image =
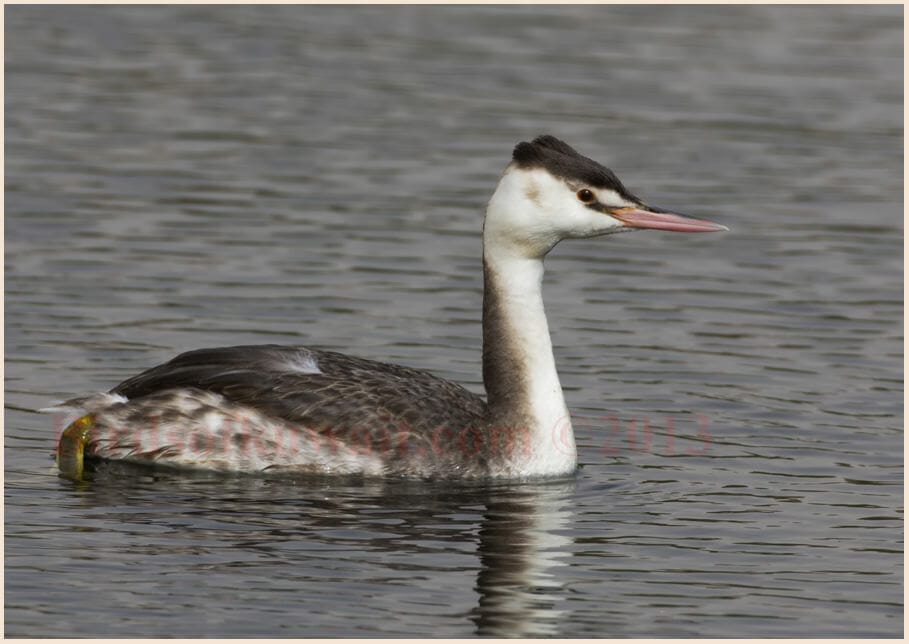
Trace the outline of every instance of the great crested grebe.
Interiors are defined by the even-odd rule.
[[[104,460],[229,472],[293,472],[332,475],[470,479],[516,479],[570,475],[578,466],[574,435],[556,369],[541,291],[545,255],[562,239],[592,237],[639,229],[691,232],[724,231],[726,226],[649,207],[625,188],[612,171],[548,134],[518,145],[488,205],[483,230],[483,377],[487,400],[457,385],[416,369],[298,346],[240,346],[190,351],[127,380],[107,392],[66,401],[55,409],[77,409],[81,415],[65,429],[58,443],[57,460],[62,476],[82,478],[86,463]]]

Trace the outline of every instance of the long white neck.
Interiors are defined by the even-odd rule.
[[[556,369],[542,298],[542,279],[544,270],[542,257],[528,256],[512,245],[500,243],[494,226],[487,225],[484,238],[483,375],[488,404],[488,431],[511,436],[513,448],[502,464],[516,476],[566,475],[576,469],[577,457],[573,431]]]

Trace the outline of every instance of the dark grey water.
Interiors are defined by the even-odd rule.
[[[5,625],[9,636],[393,636],[550,635],[561,636],[900,636],[903,628],[902,8],[897,6],[775,7],[39,7],[6,7]],[[575,420],[583,466],[575,482],[467,488],[401,483],[337,484],[107,472],[89,485],[58,479],[51,458],[58,421],[34,410],[74,394],[108,388],[131,374],[193,347],[262,342],[305,343],[434,370],[479,391],[480,225],[484,206],[515,142],[549,131],[614,168],[647,201],[725,222],[730,234],[697,236],[645,233],[563,244],[550,256],[545,293],[562,380]]]

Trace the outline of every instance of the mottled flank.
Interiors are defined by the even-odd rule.
[[[612,170],[591,159],[580,154],[569,145],[550,135],[536,137],[532,142],[521,142],[514,149],[513,160],[520,167],[525,169],[536,168],[544,169],[553,175],[568,181],[573,181],[589,187],[610,189],[629,201],[637,203],[641,200],[627,190]]]
[[[69,401],[65,406],[79,406],[95,418],[85,449],[86,459],[99,458],[237,472],[292,471],[332,474],[426,477],[486,477],[490,461],[506,460],[514,439],[510,434],[502,436],[485,424],[486,405],[481,397],[421,370],[367,360],[333,352],[272,345],[204,349],[185,353],[118,385],[110,393]],[[311,374],[300,365],[319,365]]]

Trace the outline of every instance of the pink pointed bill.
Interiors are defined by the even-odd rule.
[[[621,221],[630,228],[651,229],[679,232],[716,232],[729,230],[726,226],[709,221],[668,212],[661,212],[630,208],[619,208],[608,212],[611,216]]]

